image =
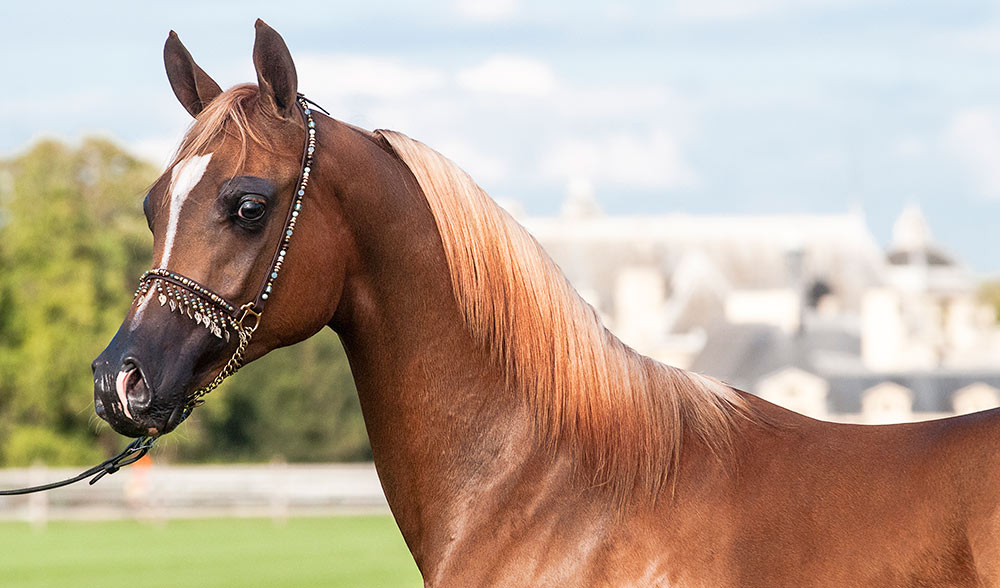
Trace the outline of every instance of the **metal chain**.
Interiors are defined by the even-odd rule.
[[[244,312],[239,321],[232,324],[239,338],[239,342],[236,350],[217,376],[208,384],[198,389],[189,396],[185,409],[189,412],[195,408],[205,403],[204,397],[219,386],[224,380],[238,371],[243,365],[245,361],[245,351],[249,344],[253,334],[259,324],[261,313],[253,312],[252,303],[242,306]],[[255,323],[251,326],[244,325],[244,321],[252,317]]]

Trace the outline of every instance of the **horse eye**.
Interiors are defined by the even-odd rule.
[[[266,210],[266,206],[261,200],[251,199],[247,198],[241,202],[237,213],[240,218],[247,221],[256,221],[263,217]]]

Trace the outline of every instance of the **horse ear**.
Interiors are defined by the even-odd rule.
[[[164,50],[164,61],[168,79],[175,94],[182,105],[193,117],[197,116],[208,104],[211,100],[222,93],[220,86],[205,72],[197,65],[175,32],[171,30],[165,43]]]
[[[291,55],[282,37],[261,19],[255,22],[256,34],[253,55],[253,59],[257,74],[261,100],[265,106],[271,108],[273,114],[283,119],[290,119],[296,111],[297,75]]]

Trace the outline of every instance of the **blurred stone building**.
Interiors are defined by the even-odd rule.
[[[860,212],[835,215],[705,216],[674,214],[659,216],[611,216],[603,213],[589,190],[572,190],[559,216],[526,218],[513,212],[553,257],[585,299],[601,312],[607,325],[629,345],[659,360],[720,378],[733,385],[810,416],[844,422],[885,423],[920,420],[1000,406],[1000,330],[994,310],[978,300],[976,278],[934,241],[920,208],[908,207],[897,220],[889,250],[879,247]]]

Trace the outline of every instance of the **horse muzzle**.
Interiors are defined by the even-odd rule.
[[[145,435],[155,437],[171,431],[184,419],[184,407],[181,402],[170,408],[163,403],[154,403],[154,390],[151,377],[146,373],[138,360],[131,357],[126,358],[117,365],[105,359],[103,354],[93,364],[95,391],[95,411],[99,417],[108,422],[116,432],[133,438]]]
[[[221,356],[225,346],[224,342],[185,321],[176,321],[169,314],[162,317],[147,317],[136,326],[131,313],[108,346],[93,363],[95,412],[117,432],[130,437],[149,436],[154,437],[168,433],[178,426],[190,412],[187,408],[190,391],[201,375]]]

